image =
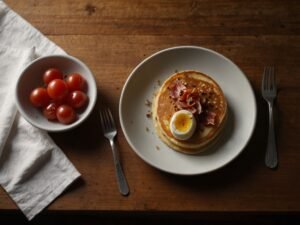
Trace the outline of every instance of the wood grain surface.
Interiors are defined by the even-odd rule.
[[[122,197],[118,192],[109,143],[101,135],[97,111],[81,126],[69,132],[56,134],[50,134],[82,175],[81,179],[76,182],[48,207],[48,211],[132,212],[232,213],[300,213],[300,137],[299,133],[300,123],[300,66],[300,5],[298,1],[257,0],[253,1],[223,0],[212,1],[206,0],[193,1],[153,0],[149,1],[133,0],[98,1],[94,0],[47,0],[39,1],[5,0],[8,5],[35,27],[70,54],[84,61],[95,74],[100,98],[104,99],[111,108],[117,121],[119,132],[117,140],[119,145],[123,166],[131,191],[129,197]],[[159,171],[146,164],[133,152],[122,133],[118,119],[118,104],[122,88],[129,74],[138,63],[146,57],[159,50],[178,45],[194,45],[210,48],[223,54],[232,60],[245,72],[255,91],[258,109],[258,116],[254,135],[241,155],[226,167],[211,174],[188,177],[170,175]],[[277,126],[279,161],[279,168],[274,171],[265,167],[264,160],[267,132],[267,107],[260,94],[260,87],[263,67],[267,65],[275,65],[279,91],[277,102]],[[15,210],[16,206],[4,191],[0,189],[0,210]]]

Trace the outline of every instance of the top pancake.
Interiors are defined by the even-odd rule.
[[[164,82],[157,93],[153,102],[153,108],[152,108],[155,127],[158,135],[167,145],[176,150],[187,153],[194,154],[203,151],[208,144],[216,137],[224,125],[227,113],[227,102],[221,89],[217,83],[210,77],[202,73],[195,71],[184,71],[172,75]],[[190,139],[182,141],[175,138],[172,134],[169,126],[171,118],[174,113],[182,108],[182,103],[174,95],[178,89],[178,85],[180,91],[183,92],[181,89],[187,90],[195,96],[194,100],[200,101],[201,105],[200,109],[201,113],[195,112],[195,108],[183,108],[193,112],[197,121],[197,127],[195,133]]]

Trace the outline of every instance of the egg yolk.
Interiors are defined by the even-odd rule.
[[[189,130],[192,125],[192,118],[189,117],[191,116],[184,114],[178,114],[175,119],[174,124],[176,129],[181,132],[185,132]]]

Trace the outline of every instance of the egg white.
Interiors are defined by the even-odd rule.
[[[192,137],[196,129],[196,120],[194,116],[190,111],[184,110],[180,110],[173,114],[173,115],[170,121],[170,130],[172,134],[176,139],[181,140],[187,140]],[[183,114],[188,118],[192,120],[191,123],[190,127],[185,131],[182,131],[178,130],[175,124],[175,122],[178,116],[182,115]]]

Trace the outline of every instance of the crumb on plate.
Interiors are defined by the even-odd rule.
[[[146,114],[147,118],[151,118],[152,116],[152,112],[150,111],[149,110]]]
[[[146,98],[145,105],[150,107],[152,104],[152,102],[147,99]]]

